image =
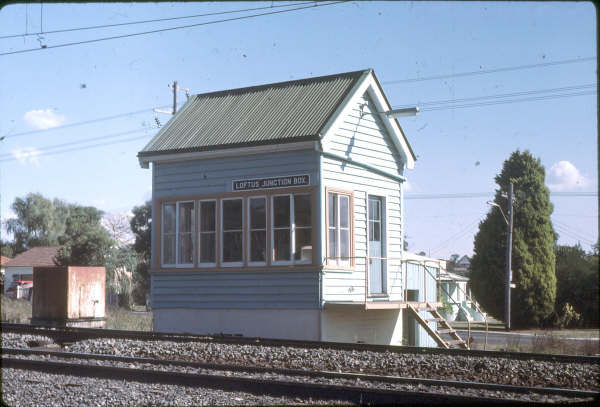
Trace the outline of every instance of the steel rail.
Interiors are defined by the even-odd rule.
[[[579,397],[583,398],[598,397],[600,392],[593,390],[571,389],[565,388],[521,386],[479,382],[434,379],[357,373],[324,371],[266,367],[213,363],[122,356],[99,354],[77,353],[70,352],[11,348],[2,348],[2,355],[37,356],[51,356],[59,358],[70,359],[112,361],[133,364],[149,364],[165,366],[174,366],[212,370],[255,373],[267,373],[291,376],[304,376],[315,378],[344,379],[403,384],[420,384],[432,386],[440,386],[519,393],[537,393],[547,395],[556,395],[575,398]]]
[[[431,405],[453,405],[457,404],[478,406],[483,404],[530,405],[531,401],[520,401],[512,399],[477,397],[420,392],[413,392],[343,385],[323,384],[267,379],[263,377],[258,378],[163,371],[96,365],[85,365],[78,363],[65,363],[2,357],[2,368],[8,368],[34,370],[47,373],[132,381],[212,388],[228,391],[241,391],[259,395],[284,396],[328,400],[343,400],[358,404]]]
[[[364,344],[340,342],[331,342],[275,339],[255,337],[247,337],[232,335],[209,335],[181,333],[172,333],[149,331],[133,331],[91,328],[58,328],[39,325],[6,323],[2,322],[0,326],[0,332],[23,333],[50,336],[63,343],[76,342],[80,340],[98,338],[114,338],[138,340],[190,341],[210,343],[250,345],[280,347],[290,347],[314,349],[327,349],[356,351],[387,352],[403,354],[464,356],[472,356],[492,358],[507,358],[521,360],[530,360],[559,362],[600,364],[600,356],[593,356],[531,353],[499,351],[410,347],[406,346]]]

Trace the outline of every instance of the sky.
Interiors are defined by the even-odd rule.
[[[36,191],[45,196],[96,207],[110,214],[124,214],[151,198],[151,170],[140,168],[136,155],[157,131],[153,108],[167,108],[173,102],[169,84],[175,80],[193,94],[373,68],[392,107],[419,106],[419,115],[399,120],[417,158],[414,169],[407,171],[405,226],[409,250],[440,258],[473,253],[473,238],[488,211],[497,210],[486,204],[497,187],[493,179],[513,151],[527,149],[543,163],[554,209],[552,220],[561,244],[580,244],[587,251],[598,239],[598,135],[596,83],[596,13],[592,3],[580,2],[316,2],[206,2],[202,3],[92,4],[21,4],[4,6],[0,11],[0,211],[2,221],[15,216],[10,207],[16,198]],[[213,15],[138,24],[120,24],[203,14]],[[53,33],[49,31],[100,26],[117,26]],[[138,35],[139,33],[189,25],[197,26]],[[170,115],[158,114],[159,121],[164,124]],[[178,93],[179,102],[185,101],[185,92]],[[128,35],[107,41],[98,39]]]

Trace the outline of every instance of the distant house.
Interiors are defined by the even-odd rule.
[[[470,260],[468,256],[464,255],[458,260],[456,262],[454,266],[453,272],[459,274],[465,275],[469,273],[470,264]]]
[[[2,266],[5,270],[4,275],[4,293],[6,294],[12,282],[19,280],[24,280],[33,281],[33,267],[50,267],[55,266],[54,259],[60,247],[58,246],[43,246],[41,247],[34,247],[18,255],[14,258]]]
[[[436,318],[426,315],[442,304],[437,302],[435,264],[424,258],[410,258],[403,248],[405,170],[414,167],[414,154],[372,69],[327,76],[193,95],[137,156],[143,169],[152,166],[153,221],[151,280],[151,297],[156,331],[211,333],[239,333],[249,336],[424,346],[447,346],[436,333]]]

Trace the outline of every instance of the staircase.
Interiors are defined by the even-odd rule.
[[[465,349],[469,349],[468,345],[449,324],[445,318],[438,312],[436,308],[427,303],[426,302],[426,307],[417,309],[414,305],[408,304],[407,308],[413,315],[418,322],[429,334],[436,342],[439,346],[448,349],[452,347],[457,347]],[[419,313],[419,311],[426,311],[431,314],[433,318],[423,319]],[[427,322],[437,322],[437,328],[435,331]],[[450,339],[446,339],[442,335],[450,336]]]

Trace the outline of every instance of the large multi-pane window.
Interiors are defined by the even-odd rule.
[[[267,255],[267,242],[266,235],[267,237],[266,197],[252,197],[248,199],[249,212],[249,256],[248,263],[251,265],[263,265],[266,263]]]
[[[308,264],[313,262],[313,201],[311,193],[288,193],[284,194],[269,194],[244,197],[234,197],[202,199],[191,201],[166,202],[162,204],[161,255],[161,264],[165,267],[230,267]]]
[[[221,259],[223,265],[243,265],[243,251],[244,247],[243,240],[243,200],[239,198],[222,199],[222,228]]]
[[[351,262],[351,231],[350,227],[351,223],[350,218],[351,213],[350,206],[350,196],[346,194],[332,192],[328,192],[327,197],[328,216],[327,247],[327,256],[329,264],[342,265],[349,265]]]
[[[273,264],[285,264],[312,263],[312,208],[311,195],[307,194],[287,194],[273,196],[272,201],[272,231],[271,238],[273,250]]]
[[[198,239],[199,243],[198,252],[199,250],[198,262],[200,266],[212,266],[216,265],[216,200],[205,200],[199,202],[199,235]]]
[[[163,265],[174,266],[192,266],[194,262],[194,201],[182,202],[167,203],[163,205],[163,223],[162,227],[163,233],[163,246],[162,261]]]

